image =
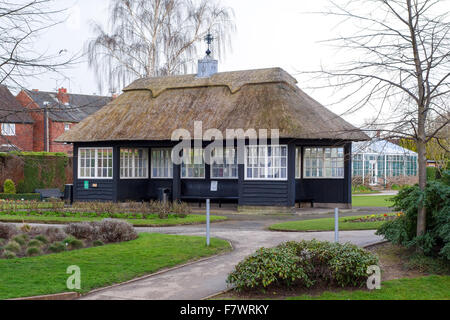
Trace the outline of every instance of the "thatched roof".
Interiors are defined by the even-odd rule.
[[[30,124],[34,123],[33,119],[28,113],[28,112],[19,102],[9,90],[6,86],[0,84],[0,122],[5,123],[23,123]]]
[[[267,69],[218,73],[209,78],[198,78],[194,75],[189,75],[140,79],[124,89],[124,93],[100,110],[84,120],[71,130],[63,134],[57,141],[64,142],[129,141],[171,140],[172,132],[181,128],[190,131],[193,138],[194,121],[203,121],[203,131],[213,128],[219,129],[225,135],[226,129],[280,129],[280,138],[318,139],[368,140],[365,134],[330,111],[306,94],[296,86],[296,80],[280,68]]]

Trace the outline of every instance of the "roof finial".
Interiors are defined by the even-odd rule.
[[[208,33],[205,37],[204,41],[208,44],[208,48],[206,52],[207,56],[210,56],[212,52],[211,51],[211,45],[214,40],[214,38],[210,32],[208,32]]]

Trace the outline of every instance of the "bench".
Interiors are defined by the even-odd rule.
[[[35,192],[40,194],[41,201],[46,199],[50,199],[52,198],[57,199],[61,199],[65,196],[64,195],[59,189],[36,189]]]
[[[231,197],[233,196],[228,197],[228,196],[217,197],[211,196],[213,197],[195,196],[181,196],[181,200],[198,200],[199,208],[201,208],[202,201],[207,201],[205,200],[209,199],[212,201],[218,201],[219,205],[219,208],[221,208],[223,199],[224,200],[239,200],[239,197]]]

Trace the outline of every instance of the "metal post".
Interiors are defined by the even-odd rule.
[[[206,242],[207,246],[210,246],[210,199],[207,199],[206,202]]]
[[[335,243],[339,243],[339,209],[337,208],[335,208]]]

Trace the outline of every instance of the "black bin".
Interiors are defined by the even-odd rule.
[[[167,201],[171,200],[170,199],[171,193],[171,189],[169,188],[158,188],[158,198],[157,196],[158,201],[162,202],[166,200]]]
[[[64,198],[65,202],[69,204],[73,204],[73,184],[66,184],[64,190]]]

